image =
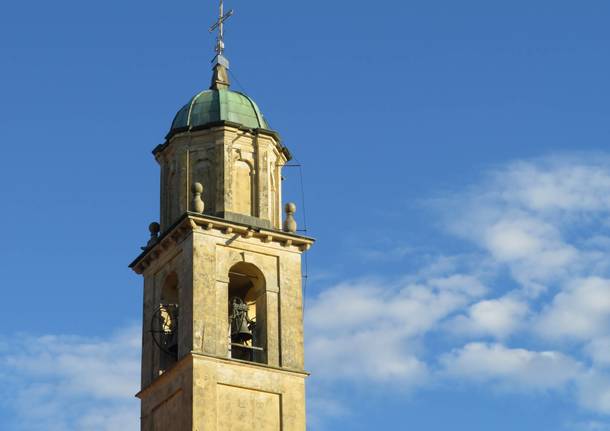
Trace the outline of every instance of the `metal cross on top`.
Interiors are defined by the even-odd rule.
[[[224,10],[224,1],[220,0],[219,11],[219,19],[210,27],[209,31],[210,33],[217,29],[218,29],[217,40],[215,51],[217,55],[215,59],[219,62],[226,61],[223,57],[224,47],[224,22],[230,18],[234,13],[233,9],[229,10],[225,15]]]

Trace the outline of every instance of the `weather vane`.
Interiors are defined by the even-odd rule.
[[[216,41],[217,40],[215,49],[216,55],[212,61],[216,60],[219,63],[223,65],[228,68],[228,61],[223,55],[225,45],[224,44],[224,22],[228,20],[234,13],[233,9],[229,10],[225,15],[224,10],[224,1],[220,0],[219,9],[219,19],[210,27],[209,31],[211,34],[214,30],[218,30]]]

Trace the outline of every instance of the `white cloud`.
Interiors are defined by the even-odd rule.
[[[586,340],[605,335],[609,333],[610,315],[610,280],[597,277],[571,280],[563,291],[556,295],[552,302],[545,310],[539,320],[538,329],[545,337],[567,337]]]
[[[566,156],[562,157],[552,157],[526,162],[525,161],[514,163],[497,175],[501,182],[511,185],[503,190],[506,199],[529,210],[537,212],[554,212],[558,211],[583,212],[589,212],[610,211],[610,176],[608,156],[597,156],[593,157],[583,156]]]
[[[440,360],[444,373],[450,376],[481,383],[493,383],[502,388],[522,391],[560,389],[577,379],[582,374],[582,365],[573,359],[559,352],[551,351],[536,352],[523,349],[511,349],[499,344],[488,344],[475,342],[467,345],[442,356]]]
[[[134,396],[139,387],[140,341],[140,331],[134,326],[114,334],[105,340],[70,336],[36,336],[22,335],[11,337],[10,349],[0,350],[0,363],[4,373],[0,378],[3,383],[0,394],[6,407],[14,411],[14,420],[0,419],[1,429],[36,431],[65,431],[77,429],[81,431],[107,431],[121,429],[137,429],[139,425],[139,412],[138,403]]]
[[[462,275],[434,278],[418,283],[397,284],[378,281],[359,282],[340,285],[325,291],[308,306],[306,318],[308,332],[307,349],[308,366],[315,372],[327,378],[343,378],[362,377],[378,381],[398,380],[402,383],[419,383],[427,377],[427,367],[415,354],[416,338],[435,327],[438,322],[482,295],[487,290],[476,278]]]
[[[357,248],[356,250],[360,257],[365,261],[399,261],[403,259],[414,252],[414,248],[407,245],[400,245],[384,244],[380,246],[372,246],[365,248]]]
[[[581,405],[590,410],[606,414],[610,414],[610,375],[594,370],[590,370],[579,382],[579,398]]]
[[[484,298],[464,311],[447,325],[454,332],[460,332],[474,338],[473,342],[444,356],[442,362],[450,375],[470,381],[480,380],[520,388],[559,389],[568,385],[577,388],[580,407],[604,414],[610,414],[610,378],[602,371],[610,365],[610,269],[607,257],[610,252],[610,244],[608,232],[610,216],[610,159],[606,157],[558,157],[513,163],[498,169],[482,183],[443,202],[451,205],[451,219],[446,220],[450,231],[476,244],[485,256],[491,258],[501,269],[505,267],[513,280],[497,277],[513,292],[499,299]],[[516,333],[520,335],[518,339],[530,346],[541,344],[554,346],[555,350],[539,352],[523,349],[508,349],[498,344],[489,345],[476,340],[477,336],[491,335],[505,337]],[[592,369],[584,367],[589,357],[592,361]]]
[[[482,183],[462,193],[456,193],[449,199],[440,201],[441,210],[450,209],[446,224],[451,232],[476,244],[499,264],[507,267],[514,278],[530,296],[537,296],[553,285],[575,276],[586,276],[608,270],[608,264],[603,253],[610,251],[610,245],[604,232],[607,228],[606,219],[610,219],[610,163],[607,157],[586,158],[582,157],[557,157],[512,163],[488,175]]]
[[[307,392],[307,425],[308,429],[322,430],[333,429],[327,426],[328,419],[339,419],[344,420],[350,417],[352,413],[349,405],[339,400],[333,396],[327,396],[316,390],[315,385],[312,392],[312,386],[309,384]]]
[[[512,269],[516,279],[528,287],[531,281],[546,281],[554,279],[563,274],[566,268],[575,263],[578,257],[578,253],[571,245],[564,243],[559,232],[551,225],[533,217],[513,214],[498,220],[482,228],[483,244],[488,252],[500,263],[508,264]]]
[[[513,215],[513,216],[497,220],[496,222],[491,224],[483,231],[485,246],[494,257],[501,261],[511,261],[528,258],[534,254],[538,254],[545,251],[550,246],[558,242],[557,233],[552,227],[537,220],[526,217]]]
[[[466,314],[458,316],[447,325],[449,329],[455,332],[473,335],[490,335],[501,338],[505,337],[522,328],[529,311],[527,303],[510,296],[506,296],[498,299],[483,300],[470,306]]]
[[[593,340],[586,345],[585,351],[593,361],[596,366],[601,367],[610,367],[610,337],[600,337]]]
[[[313,332],[319,329],[332,332],[343,333],[348,329],[351,333],[358,329],[389,324],[395,327],[395,332],[408,336],[416,335],[428,330],[440,319],[452,311],[469,303],[471,298],[480,297],[487,290],[480,281],[470,276],[454,275],[449,277],[431,279],[418,283],[408,283],[403,286],[399,283],[375,280],[344,283],[324,291],[311,303],[307,311],[307,323]]]
[[[326,335],[312,336],[307,346],[308,365],[316,375],[328,379],[348,379],[363,378],[363,382],[370,381],[393,381],[413,385],[421,383],[427,378],[427,366],[414,355],[405,344],[405,340],[399,336],[391,333],[391,327],[385,329],[364,330],[342,336],[332,336]]]

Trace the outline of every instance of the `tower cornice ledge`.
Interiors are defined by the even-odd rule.
[[[155,147],[152,152],[155,156],[170,145],[174,138],[186,133],[194,133],[200,131],[231,128],[240,131],[250,133],[254,136],[259,135],[265,135],[274,138],[281,152],[285,155],[288,160],[292,160],[292,156],[288,148],[283,145],[281,137],[277,131],[261,128],[250,128],[238,123],[223,120],[209,123],[201,126],[189,127],[185,127],[171,131],[166,137],[164,143]]]
[[[298,370],[282,367],[269,366],[269,365],[237,360],[193,351],[188,354],[168,370],[162,374],[159,378],[149,385],[141,389],[135,396],[140,398],[155,386],[161,385],[170,380],[177,374],[192,365],[195,360],[202,359],[211,361],[231,367],[244,368],[252,370],[261,369],[266,369],[273,370],[285,375],[293,376],[303,378],[310,377],[310,372],[303,370]]]
[[[240,237],[247,239],[254,238],[260,240],[261,244],[279,246],[292,249],[296,252],[306,252],[314,243],[316,239],[309,237],[277,230],[260,228],[212,216],[190,212],[186,213],[155,242],[147,247],[128,267],[138,274],[142,274],[151,263],[159,258],[174,244],[180,242],[193,232],[198,231],[218,231],[221,235],[226,236],[226,241],[232,241]]]

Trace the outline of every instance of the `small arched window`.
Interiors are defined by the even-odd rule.
[[[178,323],[179,313],[179,303],[178,278],[176,273],[172,271],[165,279],[161,292],[158,308],[152,323],[152,328],[154,339],[160,350],[159,368],[161,372],[165,371],[175,363],[178,357],[178,339],[179,327]]]
[[[253,170],[250,164],[243,160],[235,160],[232,188],[234,207],[235,212],[250,216],[254,215],[253,212]]]
[[[228,310],[229,328],[229,354],[230,358],[260,363],[267,363],[266,346],[267,342],[265,281],[262,272],[255,266],[248,263],[242,262],[233,266],[229,272]]]

